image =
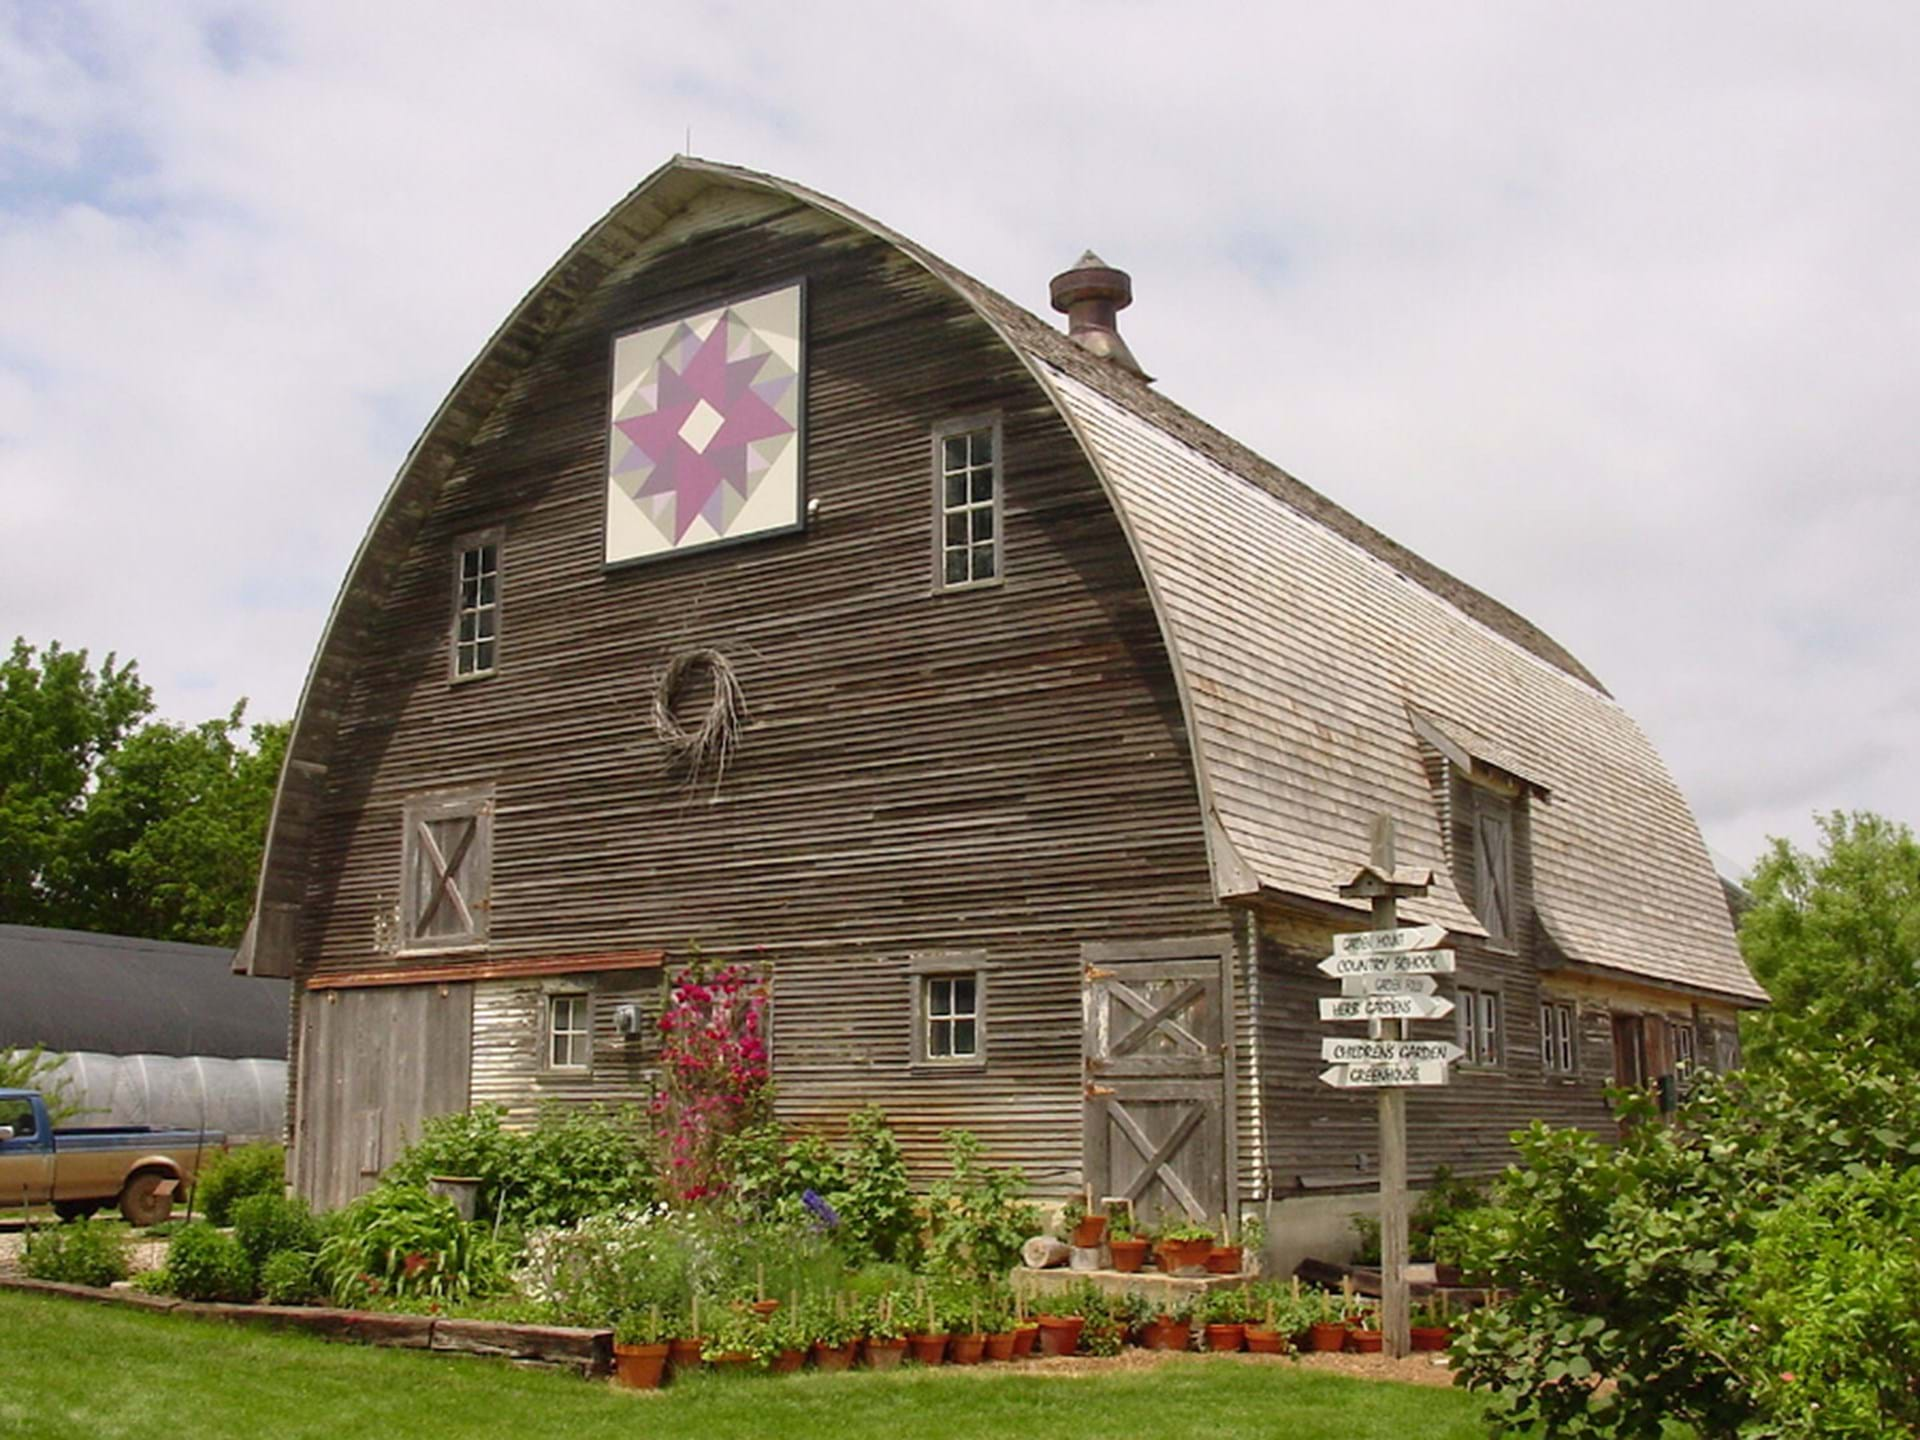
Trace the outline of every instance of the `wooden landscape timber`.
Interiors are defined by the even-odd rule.
[[[1204,1222],[1305,1196],[1369,1192],[1379,1175],[1370,1100],[1319,1085],[1318,961],[1368,913],[1342,892],[1376,813],[1394,817],[1402,862],[1433,882],[1404,918],[1443,931],[1455,968],[1432,977],[1459,1014],[1413,1024],[1415,1038],[1474,1040],[1451,1087],[1408,1095],[1408,1178],[1497,1165],[1509,1130],[1535,1117],[1605,1129],[1617,1034],[1650,1080],[1679,1061],[1678,1004],[1701,1064],[1722,1057],[1737,1009],[1765,999],[1742,965],[1696,826],[1649,743],[1587,671],[1527,621],[1420,559],[1166,400],[1148,382],[867,218],[789,181],[681,157],[641,184],[547,274],[463,376],[405,463],[348,574],[296,719],[241,969],[293,977],[293,1179],[322,1204],[365,1190],[430,1114],[496,1102],[518,1123],[543,1102],[644,1101],[652,1092],[664,984],[694,954],[771,973],[771,1061],[782,1122],[836,1133],[861,1105],[882,1103],[918,1177],[939,1173],[943,1131],[965,1127],[1045,1196],[1091,1191]],[[632,563],[608,564],[610,350],[619,338],[797,285],[803,294],[803,527]],[[952,434],[992,437],[992,576],[951,588],[936,569],[949,536],[933,468]],[[457,569],[473,554],[498,570],[487,667],[456,673]],[[730,685],[727,766],[691,783],[667,738],[705,713],[718,656]],[[1096,292],[1119,272],[1095,264],[1062,293]],[[934,1053],[941,1022],[969,1051]],[[971,1003],[963,1033],[934,1008]],[[1567,1033],[1567,1067],[1540,1027]]]

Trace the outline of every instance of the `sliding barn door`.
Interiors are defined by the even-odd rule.
[[[1123,1196],[1133,1202],[1137,1217],[1149,1221],[1178,1213],[1196,1221],[1214,1222],[1228,1207],[1230,1108],[1230,1003],[1224,958],[1217,944],[1177,945],[1164,942],[1143,947],[1087,947],[1084,987],[1086,1092],[1084,1112],[1084,1162],[1094,1197]]]

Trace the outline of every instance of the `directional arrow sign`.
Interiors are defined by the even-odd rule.
[[[1324,958],[1317,966],[1323,973],[1341,978],[1358,975],[1419,974],[1453,973],[1455,969],[1455,952],[1450,950],[1428,950],[1409,952],[1386,952],[1354,955],[1336,954]]]
[[[1322,1037],[1322,1059],[1331,1062],[1359,1065],[1380,1063],[1401,1064],[1435,1061],[1448,1064],[1464,1055],[1462,1049],[1452,1042],[1436,1040],[1383,1040]]]
[[[1338,934],[1334,938],[1334,952],[1336,956],[1370,955],[1388,952],[1402,952],[1429,949],[1441,943],[1447,934],[1443,927],[1429,924],[1415,927],[1406,927]]]
[[[1422,995],[1368,995],[1336,998],[1323,998],[1318,1001],[1320,1019],[1334,1021],[1440,1019],[1454,1012],[1454,1003],[1450,998]]]
[[[1321,1072],[1320,1081],[1330,1086],[1341,1089],[1446,1085],[1451,1067],[1444,1061],[1416,1061],[1407,1063],[1336,1064]]]
[[[1382,995],[1417,995],[1430,996],[1436,993],[1436,981],[1428,974],[1362,974],[1342,976],[1341,993],[1347,996]]]

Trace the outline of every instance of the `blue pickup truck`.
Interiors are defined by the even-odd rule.
[[[34,1090],[0,1089],[0,1207],[48,1203],[62,1219],[87,1216],[113,1203],[130,1224],[146,1227],[169,1217],[175,1198],[189,1188],[205,1159],[225,1149],[225,1135],[220,1131],[158,1130],[145,1127],[53,1127],[43,1095]]]

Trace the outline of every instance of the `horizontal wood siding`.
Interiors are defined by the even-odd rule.
[[[503,1106],[510,1125],[525,1125],[547,1102],[645,1105],[656,1091],[661,983],[659,974],[617,973],[480,982],[474,988],[472,1099],[474,1103]],[[557,992],[589,995],[593,1060],[588,1071],[554,1070],[548,1066],[547,995]],[[645,1024],[638,1036],[621,1036],[615,1028],[614,1008],[629,1003],[639,1006]]]
[[[325,974],[409,963],[382,952],[399,890],[402,808],[409,794],[446,787],[493,786],[491,956],[582,954],[654,946],[767,963],[775,974],[775,1064],[781,1114],[794,1124],[835,1129],[863,1102],[885,1104],[922,1172],[936,1167],[941,1130],[964,1125],[1049,1190],[1079,1183],[1081,943],[1229,933],[1229,919],[1212,901],[1190,759],[1168,658],[1122,531],[1070,434],[1026,372],[964,304],[893,250],[805,209],[735,196],[690,210],[581,299],[484,422],[392,571],[385,601],[363,634],[307,873],[301,966]],[[608,344],[611,334],[798,277],[808,284],[807,491],[820,507],[806,532],[609,572],[601,564]],[[929,433],[943,419],[997,413],[1004,427],[1004,585],[940,595],[931,589]],[[653,678],[675,648],[712,645],[732,657],[754,719],[721,787],[691,793],[667,772],[647,715]],[[909,1053],[909,957],[930,950],[982,951],[988,961],[989,1064],[977,1075],[916,1071]],[[449,568],[456,536],[501,529],[500,673],[485,680],[448,683]],[[576,1087],[527,1080],[526,987],[481,985],[474,1092],[522,1108],[535,1094],[628,1095],[640,1082],[626,1071]]]

